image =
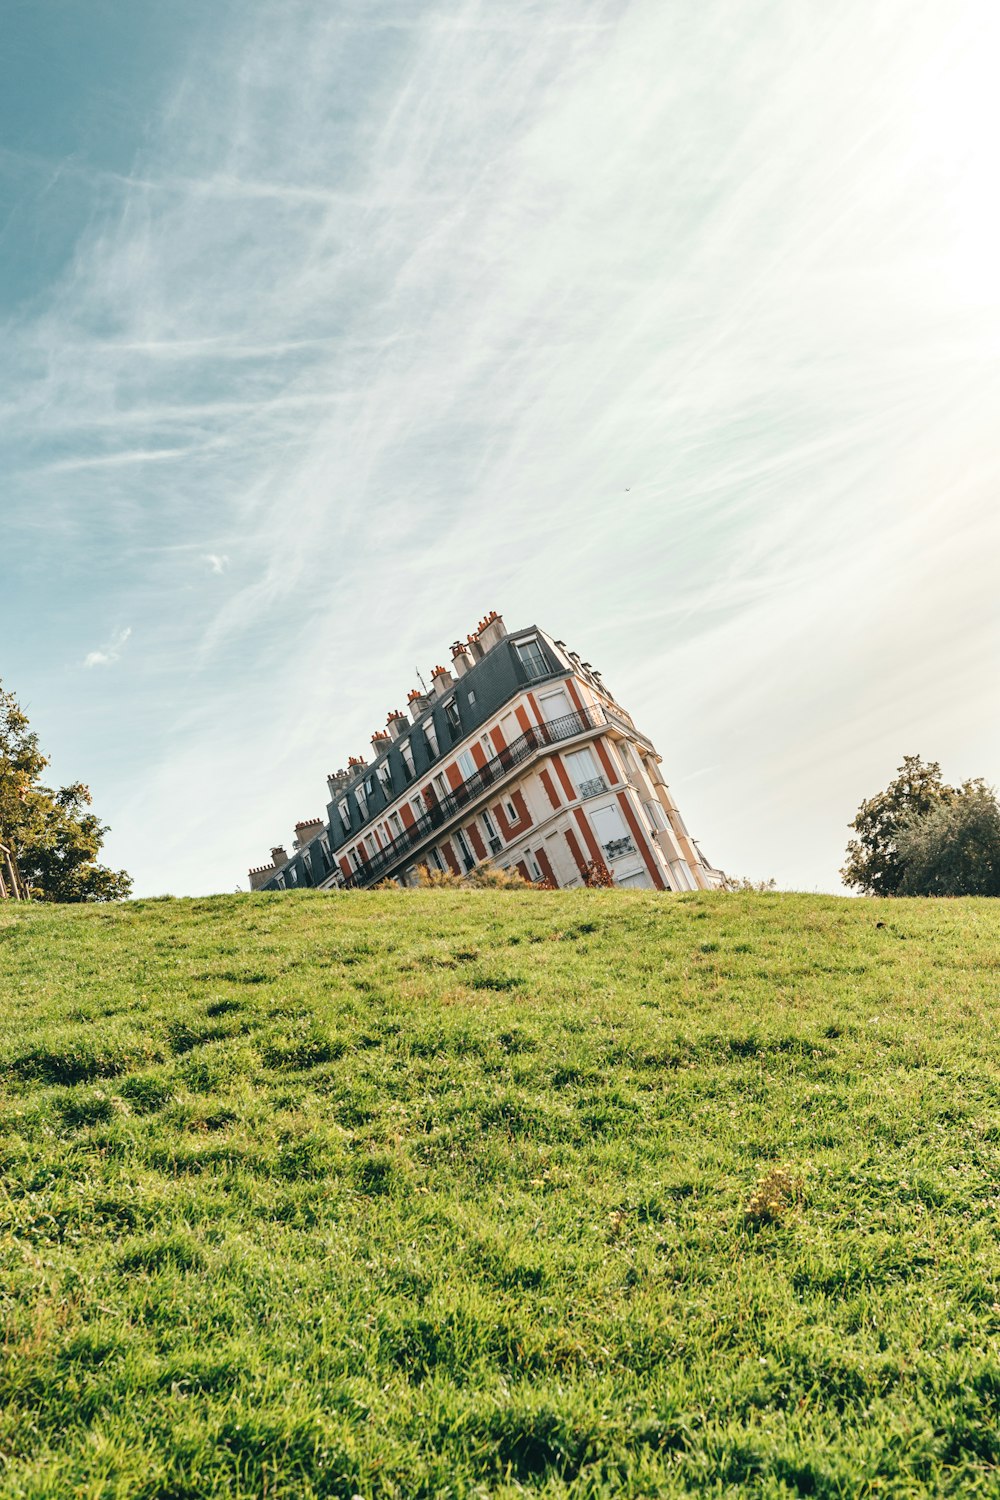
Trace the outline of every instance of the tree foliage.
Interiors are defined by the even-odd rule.
[[[940,801],[927,812],[906,825],[898,836],[898,854],[904,869],[900,892],[905,895],[972,896],[1000,896],[1000,809],[995,792],[981,780],[965,782],[952,798]]]
[[[41,784],[39,777],[49,762],[39,748],[38,738],[15,697],[0,686],[0,841],[13,850],[23,882],[34,899],[64,902],[120,900],[131,892],[132,882],[126,871],[115,871],[96,862],[108,829],[90,809],[92,799],[88,787],[81,782],[54,789]]]
[[[1000,895],[1000,810],[995,793],[979,778],[954,787],[944,783],[939,764],[908,755],[885,791],[862,804],[851,826],[859,837],[848,842],[846,866],[841,872],[845,884],[878,896],[909,895]]]
[[[846,866],[840,872],[845,884],[870,895],[887,896],[899,894],[904,876],[904,867],[898,847],[899,834],[913,821],[954,796],[956,791],[943,782],[940,765],[936,762],[924,763],[920,756],[906,756],[889,786],[871,799],[862,802],[851,825],[858,837],[848,842]]]

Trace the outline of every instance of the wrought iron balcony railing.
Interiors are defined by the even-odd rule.
[[[445,797],[429,804],[426,811],[401,835],[369,857],[344,883],[348,888],[365,887],[384,877],[436,831],[445,827],[459,811],[541,749],[579,735],[606,722],[603,710],[594,708],[574,712],[539,726],[533,726]]]
[[[606,857],[611,861],[635,850],[635,845],[630,837],[626,836],[606,842],[603,846]]]
[[[592,797],[608,791],[608,785],[604,777],[600,776],[582,781],[577,789],[579,797],[583,799]]]

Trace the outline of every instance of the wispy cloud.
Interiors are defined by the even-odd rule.
[[[83,667],[88,668],[111,665],[119,660],[123,650],[132,633],[131,627],[127,627],[114,633],[107,643],[100,649],[89,651],[83,661]]]
[[[117,819],[139,862],[158,849],[153,885],[221,886],[317,797],[325,771],[361,745],[410,672],[491,605],[550,625],[586,650],[664,744],[668,772],[692,784],[687,816],[716,860],[799,883],[834,882],[844,821],[895,755],[914,746],[965,760],[949,773],[997,774],[983,700],[962,694],[996,665],[994,585],[981,563],[997,540],[993,457],[1000,313],[995,277],[1000,235],[989,148],[1000,122],[989,66],[999,21],[977,0],[944,9],[889,0],[751,7],[729,0],[678,8],[641,0],[516,0],[500,8],[454,0],[418,15],[401,0],[375,0],[361,12],[314,1],[259,3],[242,8],[224,49],[196,49],[132,175],[110,181],[61,285],[8,333],[8,375],[0,380],[0,440],[18,483],[11,522],[36,544],[38,509],[70,546],[145,559],[132,576],[104,570],[120,617],[139,622],[153,661],[136,790]],[[225,589],[200,589],[179,536],[214,574],[237,557]]]

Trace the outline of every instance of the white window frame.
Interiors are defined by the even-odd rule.
[[[463,781],[469,780],[476,774],[477,768],[474,758],[469,750],[464,750],[457,756],[457,762],[462,775]]]
[[[401,741],[399,745],[399,749],[400,753],[408,780],[411,780],[415,775],[415,765],[412,748],[408,738]]]
[[[433,759],[440,755],[440,750],[436,728],[433,719],[429,719],[424,728],[424,735]]]
[[[565,752],[563,757],[578,797],[586,797],[599,795],[609,790],[607,780],[602,771],[597,757],[589,746],[584,746],[577,750]],[[580,774],[586,769],[589,774]]]
[[[454,830],[453,837],[463,861],[468,865],[465,874],[475,868],[476,860],[471,844],[463,829],[459,827]]]
[[[498,855],[502,847],[502,841],[498,830],[488,809],[484,809],[480,815],[480,821],[486,837],[487,845],[493,855]],[[496,848],[491,847],[495,844]]]
[[[549,670],[539,638],[534,636],[514,640],[513,644],[520,663],[529,675],[536,678],[547,674]],[[533,647],[539,658],[540,665],[538,669],[522,655],[522,648],[528,649]]]

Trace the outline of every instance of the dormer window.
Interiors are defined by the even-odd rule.
[[[387,801],[392,800],[393,792],[391,772],[388,762],[379,767],[378,774],[380,784]]]
[[[408,780],[415,775],[415,768],[412,750],[409,740],[404,740],[399,747]]]
[[[462,730],[461,721],[455,698],[451,697],[443,705],[446,719],[450,728],[455,735],[460,735]]]
[[[350,833],[351,823],[348,800],[345,798],[338,803],[338,812],[343,830],[345,834]]]
[[[515,648],[522,665],[530,677],[537,677],[546,675],[548,669],[542,649],[537,637],[530,637],[515,643]]]
[[[436,728],[431,718],[424,727],[424,733],[432,758],[436,758],[440,752]]]

